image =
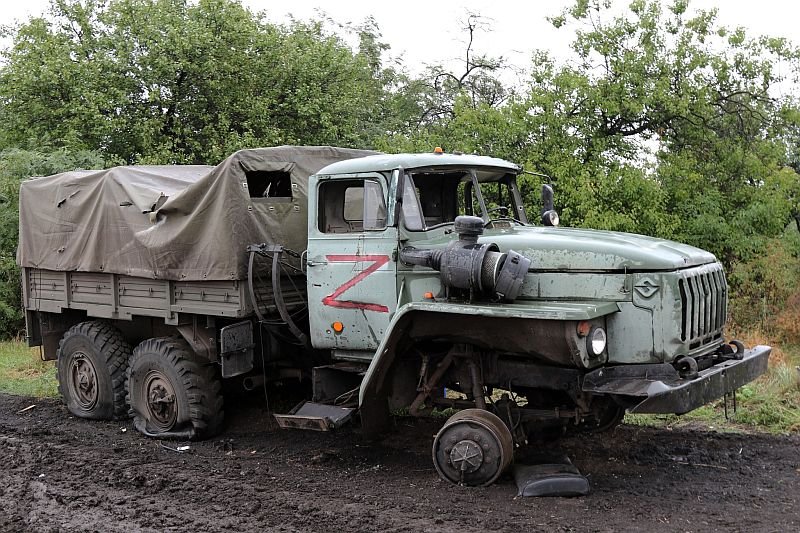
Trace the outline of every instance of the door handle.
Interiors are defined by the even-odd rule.
[[[307,271],[307,261],[308,253],[307,249],[300,253],[300,266],[302,274],[306,275]]]
[[[326,261],[322,261],[308,260],[305,264],[309,267],[323,266],[328,264],[328,262]]]

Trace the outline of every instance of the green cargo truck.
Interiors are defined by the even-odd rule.
[[[449,482],[471,485],[491,484],[512,461],[514,445],[551,426],[600,431],[614,426],[625,413],[684,413],[729,394],[766,371],[770,347],[747,348],[724,337],[728,289],[723,268],[712,254],[683,244],[639,235],[559,227],[550,187],[543,187],[543,206],[524,206],[518,186],[519,165],[489,157],[443,153],[390,155],[326,147],[281,147],[239,151],[218,166],[120,167],[103,171],[74,172],[26,181],[21,187],[19,264],[22,268],[29,344],[42,347],[45,359],[57,359],[60,389],[69,410],[77,416],[100,419],[132,415],[136,429],[155,438],[206,438],[220,431],[223,418],[222,379],[238,378],[250,389],[266,381],[311,382],[309,401],[277,419],[283,427],[330,430],[357,413],[366,432],[381,432],[398,410],[422,417],[437,409],[457,409],[433,441],[434,468]]]

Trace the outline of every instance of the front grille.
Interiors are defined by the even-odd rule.
[[[727,314],[727,284],[722,266],[717,263],[686,270],[680,273],[679,285],[682,313],[681,340],[690,343],[691,350],[720,338]]]

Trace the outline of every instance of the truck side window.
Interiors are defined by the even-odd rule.
[[[372,181],[365,181],[363,191],[363,230],[379,230],[386,228],[386,206],[381,187],[379,183]]]
[[[410,175],[404,181],[403,200],[402,207],[403,223],[408,230],[415,231],[420,231],[424,229],[424,225],[416,189]]]
[[[251,198],[269,198],[276,199],[281,198],[292,199],[292,187],[290,173],[281,171],[251,171],[246,173],[246,176],[249,194]]]
[[[318,224],[319,230],[325,233],[345,233],[384,229],[386,225],[386,203],[382,187],[377,181],[367,180],[349,180],[345,181],[332,181],[321,184],[319,198]]]

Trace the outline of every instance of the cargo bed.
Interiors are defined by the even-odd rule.
[[[251,314],[253,310],[247,280],[185,281],[160,280],[104,273],[86,272],[62,272],[32,268],[23,268],[23,290],[25,310],[60,313],[67,309],[86,311],[87,315],[100,318],[130,320],[135,316],[158,317],[168,322],[177,320],[178,314],[193,314],[232,318],[242,318]],[[260,284],[257,289],[259,301],[264,303],[261,309],[265,316],[276,312],[270,284]],[[303,302],[289,281],[285,280],[284,296],[290,309]],[[294,286],[304,287],[303,283]]]

